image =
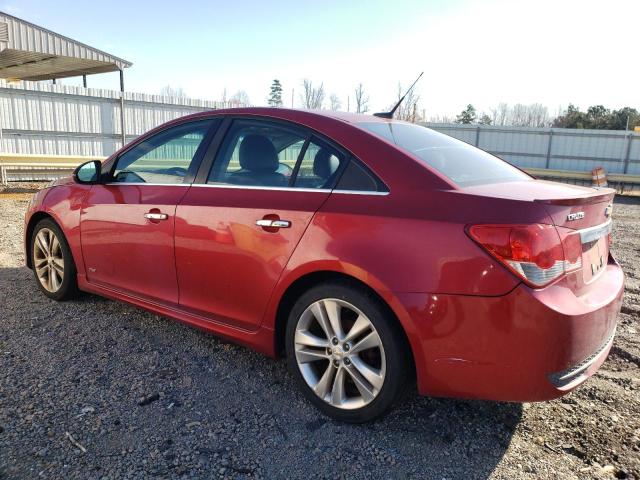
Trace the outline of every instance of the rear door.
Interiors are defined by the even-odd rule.
[[[139,142],[118,157],[104,184],[94,185],[86,198],[81,214],[81,237],[83,254],[88,282],[161,303],[178,304],[178,293],[174,254],[174,230],[176,205],[188,190],[193,180],[203,151],[218,120],[207,119],[185,123],[168,128]]]
[[[181,200],[176,211],[175,249],[181,308],[208,318],[249,330],[258,329],[270,296],[281,273],[314,214],[327,198],[344,162],[346,155],[297,126],[253,119],[249,120],[237,119],[232,122],[225,136],[216,142],[219,146],[210,172],[204,172],[202,184],[196,183]]]

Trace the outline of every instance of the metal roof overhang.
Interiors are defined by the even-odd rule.
[[[132,63],[99,50],[0,11],[0,78],[36,81],[117,71],[130,67]]]
[[[12,50],[8,49],[0,52],[0,78],[15,79],[31,81],[37,81],[110,72],[121,70],[119,66],[113,63],[78,58]]]

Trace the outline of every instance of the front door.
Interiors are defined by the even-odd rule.
[[[258,120],[235,120],[220,147],[206,184],[195,184],[179,203],[176,213],[176,259],[181,308],[214,320],[249,330],[258,329],[272,292],[287,262],[315,213],[327,198],[344,155],[300,129]]]
[[[214,126],[212,120],[201,120],[170,127],[146,138],[119,156],[103,183],[92,187],[85,201],[81,214],[81,242],[88,282],[160,303],[178,304],[178,293],[174,253],[175,207],[188,191],[196,168],[205,146],[207,135]]]

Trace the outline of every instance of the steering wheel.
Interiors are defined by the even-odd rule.
[[[279,166],[276,172],[281,174],[285,176],[287,178],[291,177],[293,170],[289,165],[283,163],[279,163]]]
[[[165,170],[165,173],[169,175],[174,175],[182,177],[186,176],[188,170],[182,167],[172,167]]]
[[[135,172],[127,170],[122,170],[116,174],[115,177],[116,182],[129,183],[128,180],[129,176],[133,177],[136,182],[145,183],[147,182],[139,175]]]

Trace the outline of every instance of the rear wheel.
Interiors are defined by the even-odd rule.
[[[51,219],[45,219],[38,222],[31,236],[31,260],[35,277],[40,288],[45,295],[56,300],[63,300],[73,297],[77,292],[77,281],[76,268],[67,241],[59,227]]]
[[[392,318],[387,308],[372,294],[365,289],[348,283],[337,282],[312,288],[301,296],[292,308],[287,326],[286,339],[287,360],[289,368],[306,397],[324,413],[340,421],[358,423],[372,420],[386,412],[404,389],[409,369],[408,352],[397,322]]]

